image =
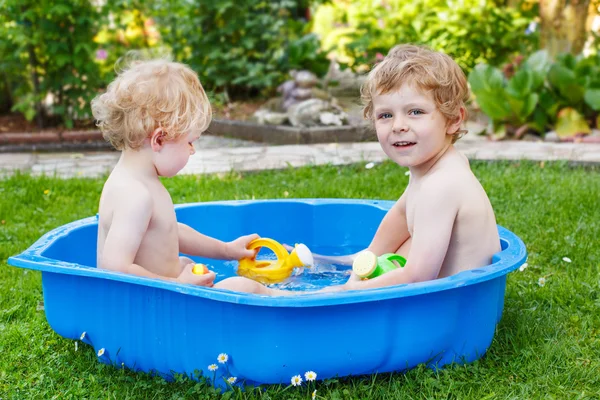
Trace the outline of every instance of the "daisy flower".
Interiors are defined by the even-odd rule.
[[[98,351],[98,354],[97,352],[98,357],[101,357],[103,354],[104,356],[105,350],[106,349],[102,348]]]
[[[522,272],[527,268],[528,264],[529,263],[525,263],[523,264],[519,267],[519,271]]]
[[[217,358],[218,362],[222,364],[225,364],[228,360],[228,355],[225,353],[220,353]]]
[[[294,386],[300,386],[302,383],[302,379],[300,375],[296,375],[291,378],[291,384]]]
[[[86,338],[86,333],[85,331],[81,334],[80,339],[80,340],[84,340],[85,336]]]
[[[544,277],[540,277],[538,281],[538,285],[541,287],[545,286],[546,280]]]
[[[366,164],[365,167],[367,169],[371,169],[376,165],[372,162],[370,162]]]
[[[317,390],[314,390],[312,394],[311,399],[314,400],[316,399],[316,396]]]
[[[572,261],[571,259],[567,257],[563,257],[562,259],[564,262],[571,263]]]
[[[227,380],[227,381],[229,384],[233,384],[237,381],[237,377],[229,377]]]
[[[317,374],[313,371],[307,371],[304,375],[306,381],[315,381],[317,376]]]
[[[212,372],[216,371],[218,368],[219,367],[215,364],[212,364],[208,366],[208,370]]]

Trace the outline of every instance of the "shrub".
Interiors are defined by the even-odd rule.
[[[322,36],[325,49],[333,47],[341,62],[345,62],[357,69],[364,64],[371,64],[379,55],[385,55],[390,48],[399,43],[423,44],[451,55],[464,70],[469,71],[477,64],[483,62],[498,64],[507,60],[509,55],[528,50],[535,42],[535,36],[526,34],[526,29],[531,20],[522,16],[518,10],[508,7],[501,6],[492,1],[464,0],[460,1],[416,0],[408,2],[401,0],[379,0],[366,2],[358,0],[343,1],[339,0],[320,7],[315,17],[314,31]]]
[[[533,54],[522,62],[518,62],[513,76],[513,68],[505,68],[504,73],[499,69],[486,64],[480,64],[469,74],[469,81],[477,102],[484,113],[490,117],[494,132],[499,135],[514,134],[518,136],[528,130],[533,130],[543,135],[547,129],[554,129],[561,138],[582,134],[590,133],[591,126],[598,127],[598,113],[600,109],[600,54],[587,57],[564,54],[558,56],[553,62],[544,49]]]
[[[93,60],[95,49],[92,39],[98,28],[100,19],[100,11],[87,0],[63,0],[58,3],[44,1],[40,2],[31,0],[3,0],[0,4],[3,12],[0,16],[0,37],[4,38],[0,50],[3,63],[11,68],[6,70],[5,84],[17,83],[15,87],[11,87],[13,99],[12,110],[22,112],[29,120],[37,115],[39,124],[43,124],[43,118],[46,113],[58,115],[67,126],[71,126],[75,118],[89,115],[88,102],[95,95],[95,91],[99,84],[99,70]],[[48,110],[42,107],[42,101],[50,98]]]

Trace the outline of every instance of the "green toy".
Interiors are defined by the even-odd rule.
[[[357,256],[353,263],[353,270],[361,279],[370,279],[374,278],[399,267],[404,267],[406,263],[406,259],[398,254],[390,253],[384,254],[378,257],[372,251],[365,250]]]

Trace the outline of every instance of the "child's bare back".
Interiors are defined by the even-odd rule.
[[[132,262],[158,275],[175,278],[181,273],[182,267],[179,256],[179,247],[178,226],[172,202],[169,194],[157,177],[147,177],[123,166],[123,159],[115,168],[105,184],[99,204],[98,253],[98,266],[112,265],[114,257],[122,258],[122,254],[116,255],[114,251],[104,251],[104,247],[111,249],[117,245],[121,248],[127,246],[137,249]],[[128,229],[124,225],[128,225],[142,231],[142,235],[136,234],[121,237],[120,232],[127,233]]]

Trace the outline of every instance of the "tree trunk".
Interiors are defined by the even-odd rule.
[[[586,39],[586,23],[590,0],[540,0],[539,4],[541,24],[540,41],[540,46],[548,51],[552,57],[563,52],[569,52],[573,54],[579,54],[583,49]]]

